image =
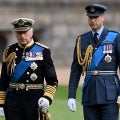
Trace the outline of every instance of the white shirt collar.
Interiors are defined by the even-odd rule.
[[[104,26],[103,26],[97,31],[98,35],[97,38],[99,39],[100,36],[104,28]],[[95,32],[93,30],[92,32],[93,36]]]

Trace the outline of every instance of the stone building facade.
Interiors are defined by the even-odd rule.
[[[84,8],[87,4],[95,2],[99,3],[103,3],[109,7],[108,11],[106,12],[106,16],[105,25],[111,29],[120,30],[120,19],[119,21],[120,15],[119,13],[120,9],[120,4],[119,0],[67,0],[0,0],[0,50],[1,48],[0,52],[2,55],[2,51],[4,47],[15,42],[16,42],[15,35],[14,37],[14,32],[10,23],[13,19],[20,17],[26,17],[31,18],[35,20],[35,26],[34,24],[35,32],[35,39],[48,46],[49,46],[52,51],[52,55],[54,62],[57,67],[70,66],[72,61],[72,57],[73,51],[74,46],[77,35],[81,34],[86,31],[90,29],[87,23],[87,19],[86,14]],[[0,62],[1,60],[1,56],[0,57]]]

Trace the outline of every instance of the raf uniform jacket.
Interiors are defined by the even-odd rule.
[[[36,85],[35,87],[39,84],[43,86],[39,92],[41,95],[42,96],[46,97],[50,100],[50,104],[51,103],[55,92],[58,84],[56,73],[53,62],[51,57],[51,53],[49,48],[39,43],[33,42],[33,43],[28,46],[29,47],[24,48],[17,43],[14,44],[6,48],[5,52],[3,54],[3,61],[1,73],[0,86],[0,103],[1,105],[4,104],[6,95],[7,92],[17,90],[21,90],[26,91],[30,93],[31,91],[34,92],[34,90],[30,90],[26,88],[12,88],[11,89],[10,84],[14,84],[22,83],[26,85],[28,85],[30,84],[32,88],[32,85]],[[17,74],[20,73],[22,73],[17,80],[15,79],[10,79],[13,77],[11,77],[14,72],[15,68],[19,65],[19,66],[21,65],[20,63],[22,60],[24,64],[23,65],[21,68],[20,66],[20,71],[18,68]],[[45,92],[44,89],[44,79],[46,80],[47,86]],[[35,47],[36,45],[38,50],[32,51],[31,50]],[[30,63],[27,68],[26,67],[24,71],[24,67],[29,63],[30,61]],[[27,63],[24,63],[25,61]],[[23,87],[25,86],[20,86]]]
[[[118,94],[119,94],[118,88],[118,84],[115,84],[119,82],[119,80],[117,74],[115,75],[91,75],[91,77],[86,86],[84,86],[82,93],[82,104],[85,105],[103,104],[114,103],[116,102]],[[114,31],[110,31],[117,33],[117,35],[113,43],[112,44],[112,53],[109,54],[109,57],[110,55],[112,59],[111,60],[109,63],[105,61],[105,56],[108,54],[106,53],[105,52],[104,56],[96,67],[95,70],[102,71],[117,71],[117,70],[120,65],[120,34]],[[76,92],[79,82],[82,71],[82,67],[83,66],[79,65],[77,55],[77,49],[76,44],[74,51],[73,61],[71,67],[71,72],[69,82],[69,93],[68,98],[76,98]],[[97,48],[101,45],[105,45],[103,41],[107,35],[110,30],[104,28],[97,44],[95,45],[92,32],[90,31],[82,35],[81,36],[81,53],[84,58],[84,56],[87,48],[90,43],[93,47],[93,54]]]

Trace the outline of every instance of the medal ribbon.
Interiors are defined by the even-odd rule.
[[[17,83],[19,79],[24,73],[31,64],[33,61],[26,61],[23,59],[16,67],[14,70],[13,74],[12,72],[10,83],[11,82]],[[34,45],[32,49],[31,48],[30,52],[38,52],[38,51],[42,52],[44,48],[40,46],[36,45]]]

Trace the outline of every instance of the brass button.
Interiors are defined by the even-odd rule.
[[[95,70],[93,73],[93,75],[98,75],[99,73],[99,71]]]

